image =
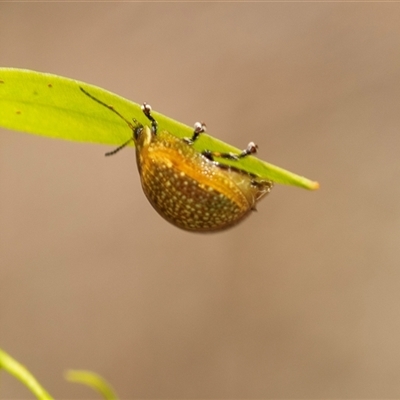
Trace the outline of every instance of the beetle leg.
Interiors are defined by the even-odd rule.
[[[255,154],[257,151],[258,146],[253,142],[249,142],[248,147],[238,154],[230,153],[213,152],[208,150],[203,151],[202,154],[209,159],[213,161],[214,157],[229,159],[234,160],[238,160],[247,157],[248,155]]]
[[[185,138],[183,139],[186,143],[191,145],[192,144],[197,140],[201,133],[205,132],[206,131],[206,127],[205,123],[201,122],[196,122],[194,125],[194,127],[193,134],[191,138]]]
[[[145,102],[144,102],[141,107],[142,110],[146,117],[151,121],[152,131],[155,135],[157,133],[158,125],[157,121],[154,118],[151,114],[151,110],[152,110],[151,106]]]

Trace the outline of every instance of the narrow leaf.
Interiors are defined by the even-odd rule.
[[[54,75],[27,70],[8,68],[0,68],[0,126],[10,129],[54,138],[77,141],[97,143],[118,146],[130,138],[132,134],[123,120],[85,95],[79,88],[82,87],[93,96],[110,105],[129,120],[133,118],[144,125],[148,123],[139,105],[103,89],[83,82]],[[232,164],[262,178],[269,179],[277,183],[301,187],[312,190],[319,188],[318,183],[263,161],[252,156],[236,161],[224,160],[224,163]],[[192,136],[193,128],[153,111],[153,115],[159,124],[159,129],[164,129],[181,138]],[[205,149],[220,152],[239,152],[240,150],[206,134],[202,134],[194,147],[200,151]]]
[[[38,382],[32,374],[21,364],[4,351],[0,349],[0,370],[3,369],[13,376],[19,380],[35,395],[37,399],[42,400],[52,400],[52,398],[42,386]]]
[[[70,370],[66,372],[65,377],[68,381],[76,383],[80,383],[88,386],[97,391],[102,395],[104,399],[109,400],[116,400],[117,396],[114,390],[107,381],[103,378],[97,374],[90,371],[78,370]]]

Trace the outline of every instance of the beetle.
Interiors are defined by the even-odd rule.
[[[151,113],[151,107],[145,102],[141,107],[144,114],[150,122],[150,126],[140,124],[135,120],[131,123],[111,105],[104,103],[81,87],[81,91],[90,98],[111,111],[124,120],[132,132],[132,137],[116,149],[107,153],[107,156],[113,155],[130,143],[134,142],[136,153],[136,161],[144,194],[157,212],[166,220],[181,229],[194,232],[211,232],[223,230],[236,225],[256,209],[256,203],[268,194],[273,186],[273,182],[259,177],[234,166],[215,161],[214,157],[233,160],[239,160],[257,152],[257,147],[252,141],[240,154],[214,152],[207,150],[201,152],[194,149],[192,145],[206,129],[205,123],[195,122],[192,137],[181,139],[165,130],[158,130],[158,124]]]

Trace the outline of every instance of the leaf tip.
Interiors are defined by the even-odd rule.
[[[312,181],[310,184],[310,190],[317,190],[321,187],[320,186],[319,182],[316,181]]]

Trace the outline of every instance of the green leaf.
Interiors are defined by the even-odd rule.
[[[79,383],[89,386],[100,393],[106,400],[116,400],[117,396],[112,388],[102,377],[97,374],[90,371],[76,370],[70,370],[66,372],[65,377],[68,381],[72,382]]]
[[[11,68],[0,68],[0,127],[61,139],[105,144],[117,146],[127,141],[132,134],[125,122],[112,112],[91,99],[80,90],[80,86],[93,96],[110,105],[129,120],[133,118],[144,125],[149,124],[139,105],[98,87],[74,80],[50,74]],[[319,188],[318,183],[263,161],[252,156],[236,161],[224,160],[224,163],[235,165],[262,178],[269,179],[277,183],[301,187],[312,190]],[[178,137],[192,137],[193,128],[153,111],[153,115],[158,122],[160,130],[164,129]],[[239,152],[240,150],[206,134],[202,134],[193,146],[200,151],[205,149],[220,152]]]
[[[37,399],[42,400],[52,400],[52,398],[42,386],[38,382],[35,378],[24,366],[14,359],[4,351],[0,349],[0,370],[3,369],[13,376],[19,380],[35,395]]]

